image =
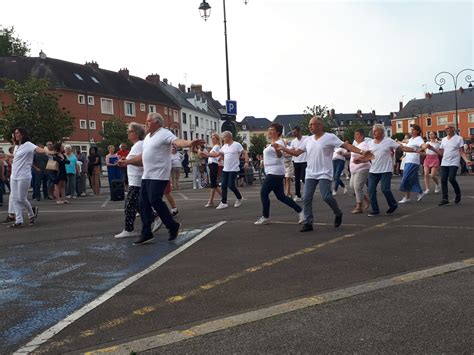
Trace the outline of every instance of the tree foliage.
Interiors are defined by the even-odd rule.
[[[304,117],[300,124],[301,130],[303,135],[311,135],[308,126],[310,120],[314,115],[319,116],[323,119],[324,123],[324,131],[333,133],[336,126],[334,120],[330,118],[327,114],[327,105],[322,106],[320,105],[314,105],[312,106],[307,106],[303,113]]]
[[[261,134],[257,135],[253,135],[250,139],[250,143],[251,145],[249,149],[250,156],[255,157],[257,157],[257,155],[261,155],[267,144],[267,139],[264,134]]]
[[[130,142],[128,140],[127,129],[127,125],[122,118],[114,116],[109,120],[104,122],[104,129],[99,132],[102,137],[101,141],[97,144],[99,148],[102,152],[108,152],[107,146],[111,145],[115,146],[117,150],[121,143],[127,143],[128,146],[130,146]]]
[[[56,142],[62,141],[73,133],[74,127],[74,119],[68,111],[63,108],[59,108],[58,101],[58,96],[49,90],[49,81],[32,76],[26,82],[22,83],[12,80],[5,79],[5,91],[11,100],[11,104],[2,105],[0,124],[0,131],[4,137],[10,137],[13,131],[17,127],[22,127],[27,129],[33,143],[42,144],[49,140]]]
[[[370,136],[371,132],[372,125],[367,124],[364,120],[359,120],[352,122],[354,123],[348,126],[345,126],[342,132],[342,138],[345,140],[349,140],[350,143],[352,143],[354,139],[354,135],[356,130],[359,129],[363,129],[367,137]]]
[[[28,55],[30,51],[29,44],[21,39],[15,35],[14,27],[4,28],[0,27],[0,57],[7,56],[24,56]]]

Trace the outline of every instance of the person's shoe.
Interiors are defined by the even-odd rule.
[[[237,208],[241,206],[242,204],[242,199],[237,199],[234,204],[234,207]]]
[[[204,207],[209,208],[210,207],[214,207],[214,203],[212,203],[208,202]]]
[[[3,222],[2,220],[2,224],[10,224],[14,222],[15,222],[15,217],[13,217],[9,215],[8,214]]]
[[[169,236],[168,241],[171,241],[177,238],[179,230],[181,226],[181,224],[180,223],[176,223],[176,225],[172,228],[169,231]]]
[[[152,235],[148,235],[150,236],[140,236],[140,238],[134,242],[133,241],[133,245],[138,246],[138,245],[142,245],[148,243],[149,243],[154,240],[154,236]]]
[[[436,185],[435,188],[434,192],[437,193],[441,192],[440,191],[439,185]]]
[[[310,224],[303,224],[302,229],[301,227],[300,232],[306,232],[313,231],[313,226]]]
[[[343,214],[342,213],[339,215],[335,216],[334,225],[335,228],[338,228],[342,223],[342,218]]]
[[[379,213],[378,212],[374,212],[372,211],[368,213],[368,217],[374,217],[379,215]]]
[[[335,196],[337,195],[337,191],[336,190],[332,190],[332,195]]]
[[[346,194],[347,194],[348,190],[347,191],[347,187],[344,187],[343,189],[343,193]]]
[[[390,207],[386,212],[386,215],[390,215],[394,213],[397,210],[398,206],[392,206],[394,207]]]
[[[41,198],[36,198],[36,201],[39,201],[37,202],[41,201]]]
[[[359,214],[363,212],[362,209],[363,208],[356,208],[358,207],[354,208],[351,212],[353,214]]]
[[[193,189],[197,189],[197,187],[193,187]]]
[[[23,226],[23,224],[21,223],[15,223],[11,224],[7,227],[10,228],[22,228]]]
[[[397,202],[401,204],[407,203],[411,201],[409,198],[404,197],[399,201]]]
[[[293,200],[296,202],[301,202],[302,201],[301,197],[295,196]]]
[[[85,197],[86,195],[86,193],[84,192],[80,194],[81,197]]]
[[[66,197],[65,198],[69,199],[73,196],[69,195],[66,195]]]
[[[157,232],[161,227],[163,223],[162,222],[160,218],[158,217],[156,217],[152,225],[152,229],[151,227],[152,233],[153,233]]]
[[[302,211],[298,213],[298,224],[302,224],[304,221],[305,220],[304,213],[303,211]]]
[[[262,216],[263,217],[261,217],[255,222],[253,223],[256,225],[265,225],[270,223],[270,219],[268,218],[266,218]]]
[[[35,222],[36,217],[38,216],[39,208],[36,206],[34,206],[32,207],[33,215],[29,217],[29,225],[33,225]]]
[[[444,199],[437,205],[440,206],[445,206],[450,204],[449,200],[444,200]]]
[[[73,194],[72,199],[76,199],[78,197],[74,195]]]
[[[461,195],[456,195],[455,200],[454,199],[455,204],[459,204],[461,200]]]
[[[424,192],[426,195],[429,194],[430,190],[428,189],[427,188]]]
[[[220,202],[220,203],[216,208],[216,210],[219,210],[223,209],[228,208],[228,204],[226,203],[224,203]]]
[[[172,215],[173,216],[179,215],[178,214],[179,212],[177,208],[172,208],[170,211]]]
[[[132,231],[128,231],[124,230],[120,233],[115,235],[114,238],[118,238],[117,239],[121,238],[136,237],[140,235],[140,233],[138,232]]]
[[[419,194],[418,194],[417,198],[417,202],[421,201],[427,194],[428,193],[423,192]]]

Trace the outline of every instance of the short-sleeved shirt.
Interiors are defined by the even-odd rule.
[[[142,157],[144,173],[142,178],[150,180],[169,180],[171,172],[171,144],[178,138],[171,132],[164,128],[160,128],[152,134],[147,134],[143,142],[143,152]]]
[[[179,152],[174,153],[176,154],[171,153],[171,160],[172,168],[181,168],[182,164],[182,160],[184,159],[181,153]]]
[[[350,165],[350,171],[355,173],[360,171],[369,170],[371,165],[371,163],[370,162],[360,163],[358,164],[354,163],[354,159],[362,157],[359,153],[351,152]],[[358,143],[354,140],[355,141],[351,144],[358,148],[365,151],[369,150],[368,145],[368,141],[363,141],[359,143]]]
[[[220,152],[224,157],[224,161],[223,172],[236,172],[240,171],[239,165],[240,161],[240,155],[243,150],[243,146],[239,143],[234,141],[231,145],[225,144],[221,147]]]
[[[304,150],[300,148],[304,145],[305,140],[308,139],[308,136],[302,136],[301,139],[296,138],[292,140],[290,144],[292,149],[299,149]],[[295,163],[302,163],[307,161],[306,154],[307,153],[302,153],[301,155],[292,157],[292,161]]]
[[[399,147],[399,144],[391,138],[386,137],[380,142],[376,144],[375,140],[368,141],[368,146],[369,150],[373,153],[374,157],[371,166],[369,170],[370,173],[382,173],[393,172],[392,156],[392,152]]]
[[[428,143],[429,145],[437,150],[440,148],[440,143],[438,142],[433,142],[429,141]],[[437,152],[430,149],[426,149],[425,151],[426,155],[433,155],[437,156],[438,154]]]
[[[208,159],[208,164],[216,163],[217,164],[219,160],[219,157],[211,157],[211,155]],[[220,149],[220,146],[216,144],[216,145],[213,146],[210,152],[213,153],[219,153]]]
[[[449,136],[443,138],[441,142],[440,148],[444,150],[442,159],[441,166],[455,166],[460,167],[460,161],[461,157],[459,149],[464,147],[464,143],[463,138],[458,135],[455,135],[449,139]]]
[[[34,153],[37,146],[30,142],[26,142],[18,146],[14,153],[14,157],[12,165],[11,179],[19,180],[20,179],[32,179],[31,170],[32,166],[34,157]]]
[[[130,150],[124,149],[126,150],[119,149],[117,153],[118,156],[122,159],[126,159],[127,155],[128,157],[129,151]]]
[[[264,159],[264,166],[266,174],[278,175],[285,176],[285,156],[278,157],[276,152],[274,148],[269,144],[263,151]],[[284,142],[281,139],[275,142],[281,146],[285,146]]]
[[[305,178],[310,179],[324,179],[333,180],[333,172],[332,155],[335,148],[340,147],[343,143],[337,136],[331,133],[324,133],[318,140],[313,136],[308,137],[305,141],[303,146],[299,149],[306,151],[307,165]]]
[[[66,173],[69,174],[76,174],[77,172],[76,168],[78,160],[77,159],[76,155],[72,154],[70,156],[66,155],[66,157],[69,161],[71,163],[67,164],[66,165]]]
[[[414,149],[420,149],[423,144],[424,144],[424,140],[419,136],[418,136],[413,138],[413,137],[409,139],[406,145],[407,146]],[[420,164],[420,156],[418,153],[414,153],[406,152],[405,161],[405,163]]]
[[[143,173],[143,167],[134,165],[127,165],[127,173],[129,185],[130,186],[140,187]],[[129,153],[126,158],[126,160],[130,160],[135,157],[142,154],[143,150],[143,141],[139,139],[132,147]]]
[[[343,155],[347,153],[347,150],[343,148],[336,148],[333,153],[332,159],[335,160],[341,160],[345,161],[346,159],[345,155]]]

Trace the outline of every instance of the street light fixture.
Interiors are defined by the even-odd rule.
[[[439,87],[439,91],[442,95],[443,91],[443,87],[446,83],[446,77],[451,77],[453,81],[454,87],[455,109],[455,117],[454,122],[456,131],[458,131],[458,110],[457,95],[457,91],[458,87],[457,87],[459,76],[464,73],[469,72],[474,72],[474,69],[467,68],[462,70],[455,75],[449,72],[445,71],[438,73],[435,77],[435,82]],[[465,75],[464,80],[469,84],[468,88],[472,91],[473,85],[472,84],[474,81],[470,73]]]

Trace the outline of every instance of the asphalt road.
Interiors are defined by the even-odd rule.
[[[333,217],[317,194],[315,198],[316,225],[313,232],[302,234],[296,222],[296,213],[272,199],[272,225],[254,226],[253,222],[260,216],[259,186],[242,188],[245,201],[241,208],[218,211],[204,208],[208,190],[183,190],[174,194],[180,210],[179,219],[184,223],[184,233],[173,243],[167,242],[166,231],[160,229],[156,243],[140,247],[131,247],[131,240],[115,240],[112,236],[122,229],[122,202],[107,202],[106,197],[76,199],[71,205],[58,206],[45,202],[40,203],[40,216],[35,226],[18,230],[2,230],[0,240],[0,310],[5,316],[0,319],[0,348],[2,353],[13,352],[40,333],[105,292],[113,286],[184,245],[207,227],[223,221],[227,222],[155,270],[144,276],[49,339],[37,349],[37,353],[79,352],[85,349],[105,347],[219,318],[330,290],[340,289],[359,283],[474,257],[473,229],[474,181],[473,177],[459,177],[465,197],[459,206],[437,207],[439,196],[429,195],[421,202],[401,206],[395,215],[370,218],[364,215],[350,215],[354,198],[347,195],[336,196],[345,214],[343,225],[337,229],[332,226]],[[450,297],[459,301],[459,305],[446,310],[452,317],[459,317],[461,308],[472,306],[464,293],[473,291],[464,285],[473,281],[471,271],[458,271],[455,277],[443,276],[438,279],[457,285],[459,293],[453,291]],[[288,345],[283,352],[300,351],[376,351],[377,341],[365,341],[366,347],[351,347],[350,334],[341,332],[341,341],[321,347],[298,348]],[[221,336],[237,337],[233,332],[242,329],[241,336],[245,337],[255,324],[238,328],[162,349],[168,351],[199,352],[196,347],[205,346]],[[355,307],[358,303],[356,298],[334,303],[346,305],[334,310],[331,305],[303,311],[301,317],[311,318],[311,312],[328,312],[340,318],[345,316],[344,307],[354,308],[354,313],[363,319],[363,312]],[[222,348],[216,345],[214,351],[237,352],[266,351],[263,342],[261,348],[249,337],[247,346]],[[436,291],[445,284],[441,281],[431,289],[415,290],[415,284],[400,286],[408,292],[430,295],[436,303]],[[388,296],[394,291],[383,290],[358,297],[376,299],[395,305]],[[281,319],[274,317],[265,321],[265,327],[274,323],[275,328],[269,331],[284,342],[285,333],[274,333]],[[471,318],[453,325],[463,339],[466,326],[474,326]],[[411,322],[416,323],[418,318],[409,309],[418,305],[401,302],[398,308],[413,316]],[[388,338],[386,349],[406,349]],[[267,338],[268,352],[278,352],[279,347],[271,347],[272,337]],[[312,329],[319,329],[323,323],[304,321]],[[409,346],[419,345],[422,350],[424,341],[413,338]],[[469,353],[469,342],[459,342],[460,348]],[[288,344],[296,344],[290,338],[299,335],[288,333]],[[310,330],[300,333],[303,338],[312,334]],[[420,301],[429,310],[432,303]],[[366,320],[376,319],[370,314],[366,314]],[[399,181],[395,178],[393,186],[395,191]],[[427,321],[419,316],[419,325]],[[295,321],[294,329],[302,328]]]

